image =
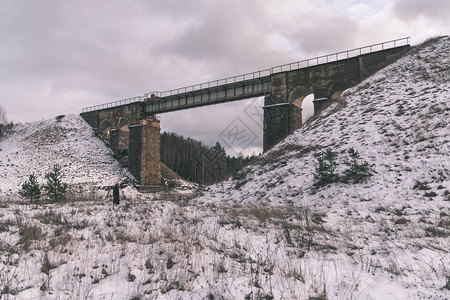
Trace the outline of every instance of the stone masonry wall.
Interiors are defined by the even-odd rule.
[[[161,185],[161,180],[160,173],[161,175],[160,162],[160,125],[158,120],[154,118],[142,120],[142,150],[141,175],[141,179],[140,181],[141,185],[146,186]]]
[[[128,169],[133,176],[140,182],[141,180],[141,174],[142,152],[142,139],[141,141],[142,133],[142,125],[133,125],[129,127],[129,142]]]
[[[375,52],[359,56],[322,65],[313,66],[306,68],[273,74],[271,78],[272,95],[266,98],[264,112],[264,135],[263,148],[265,152],[289,134],[301,127],[301,103],[307,94],[314,93],[315,99],[331,99],[333,95],[353,86],[377,71],[398,59],[411,48],[408,46],[402,47]],[[317,109],[323,105],[323,100],[314,104]]]

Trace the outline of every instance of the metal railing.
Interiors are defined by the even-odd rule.
[[[403,46],[409,45],[410,36],[405,38],[393,40],[381,43],[339,52],[323,56],[321,56],[292,63],[282,65],[271,68],[271,74],[299,69],[333,62],[343,60],[361,55]]]
[[[87,112],[97,110],[104,109],[136,102],[153,97],[160,97],[160,98],[177,95],[230,84],[242,82],[248,80],[266,77],[276,73],[290,71],[329,63],[347,59],[361,55],[394,48],[409,45],[410,43],[410,37],[403,38],[375,44],[367,46],[339,52],[287,64],[276,66],[271,68],[221,79],[170,90],[164,91],[163,92],[157,91],[146,93],[142,96],[139,96],[117,101],[89,107],[83,108],[82,112]]]
[[[143,96],[135,96],[137,97],[133,97],[116,101],[94,106],[83,108],[82,111],[83,113],[86,112],[104,109],[118,106],[130,104],[131,103],[143,101]]]
[[[218,87],[224,85],[231,84],[253,79],[256,79],[269,76],[271,75],[271,69],[266,69],[258,71],[225,78],[211,81],[203,83],[170,90],[161,92],[157,91],[144,94],[144,98],[151,98],[152,94],[158,97],[164,97],[191,92],[204,89]]]

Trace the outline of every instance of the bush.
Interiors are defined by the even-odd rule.
[[[327,184],[333,182],[337,181],[338,176],[335,172],[338,164],[336,158],[337,158],[337,154],[328,148],[325,152],[321,152],[316,155],[318,161],[318,165],[315,170],[314,177],[316,181],[316,185],[322,186]]]
[[[34,174],[30,174],[28,181],[24,181],[26,182],[22,185],[22,189],[19,192],[20,196],[24,197],[25,198],[30,199],[30,202],[34,202],[32,201],[35,200],[39,199],[41,195],[41,191],[38,183]]]
[[[42,239],[43,235],[41,228],[37,226],[31,226],[24,224],[26,225],[20,225],[19,230],[20,240],[19,238],[18,244],[22,245],[23,249],[28,251],[33,242],[34,241]]]
[[[47,182],[43,187],[47,196],[56,202],[57,201],[65,199],[67,189],[68,185],[67,184],[62,182],[61,180],[62,176],[61,171],[61,167],[58,165],[54,165],[53,170],[45,175]]]

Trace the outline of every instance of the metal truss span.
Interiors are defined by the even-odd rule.
[[[270,75],[264,77],[210,87],[162,97],[158,94],[146,94],[145,103],[145,113],[158,113],[167,112],[190,108],[228,102],[240,100],[249,98],[253,98],[267,95],[271,93],[271,78]]]

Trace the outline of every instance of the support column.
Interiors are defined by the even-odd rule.
[[[141,120],[139,125],[131,125],[129,128],[130,133],[129,146],[129,169],[130,171],[140,183],[142,189],[150,188],[156,186],[160,186],[161,182],[160,153],[160,126],[159,121],[154,117],[148,117],[142,120]]]
[[[158,187],[161,183],[160,153],[160,122],[154,117],[150,117],[142,120],[142,149],[141,180],[141,185],[147,186],[158,185]]]
[[[317,86],[313,88],[314,98],[313,102],[314,108],[314,113],[315,115],[320,112],[324,105],[329,99],[328,91],[326,87],[317,87]]]
[[[112,150],[116,159],[119,159],[119,136],[120,130],[116,129],[112,129],[111,128],[109,137],[110,147]]]
[[[313,100],[314,110],[314,115],[318,114],[322,109],[325,104],[329,99],[327,98],[318,98]]]
[[[301,127],[302,127],[302,111],[303,109],[297,105],[293,104],[291,104],[290,107],[290,115],[289,134],[291,134],[292,133]]]
[[[272,96],[267,96],[265,99],[263,128],[263,151],[265,152],[281,141],[296,130],[302,126],[302,108],[290,103],[273,103],[278,100]]]
[[[266,96],[265,99],[264,113],[263,128],[263,150],[264,152],[270,149],[289,134],[290,113],[291,115],[290,108],[291,104],[287,103],[273,103],[274,97],[272,96]]]

